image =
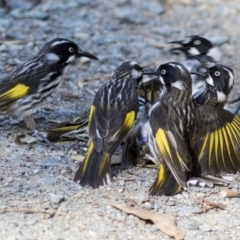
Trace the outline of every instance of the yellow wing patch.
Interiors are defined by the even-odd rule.
[[[57,128],[51,129],[51,131],[72,131],[78,129],[79,125],[71,125],[73,126],[69,126]]]
[[[89,120],[88,127],[89,127],[92,120],[92,118],[96,108],[95,107],[93,104],[90,109],[89,116]]]
[[[169,144],[165,131],[163,129],[159,128],[156,134],[156,137],[155,138],[160,151],[162,155],[166,158],[170,157],[169,158],[173,161],[173,160]]]
[[[135,111],[132,111],[128,113],[127,114],[124,121],[123,126],[123,128],[129,128],[129,129],[131,128],[133,124],[135,119],[135,114],[136,116]]]
[[[228,170],[229,162],[232,167],[236,167],[236,161],[240,162],[240,155],[239,157],[240,149],[240,117],[235,116],[232,121],[233,122],[228,123],[223,127],[211,133],[207,133],[205,137],[202,145],[201,150],[198,156],[199,162],[203,160],[206,149],[208,149],[208,160],[207,158],[208,163],[207,165],[209,171],[215,165],[219,170],[223,169],[227,171]]]
[[[23,84],[18,84],[9,90],[0,95],[0,101],[16,100],[20,98],[25,96],[27,94],[29,87]]]

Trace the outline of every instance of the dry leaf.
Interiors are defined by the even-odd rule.
[[[226,197],[230,198],[235,197],[239,197],[240,195],[238,191],[226,189],[224,190],[223,190],[219,193],[220,197],[226,198]]]
[[[113,203],[112,206],[121,210],[129,214],[132,214],[144,220],[151,220],[160,230],[166,234],[179,240],[183,239],[185,235],[185,232],[176,226],[174,221],[172,217],[170,215],[166,214],[157,214],[153,212],[142,209],[140,206],[136,205],[130,206],[123,204]]]
[[[206,205],[212,208],[216,208],[225,209],[225,207],[222,203],[218,203],[207,200],[204,199],[203,201],[205,205]]]

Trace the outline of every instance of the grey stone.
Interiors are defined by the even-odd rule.
[[[50,193],[49,195],[50,199],[51,202],[59,204],[60,203],[64,201],[65,201],[65,197],[62,195],[58,195]]]

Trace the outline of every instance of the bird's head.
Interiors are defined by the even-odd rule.
[[[98,58],[92,54],[88,52],[84,52],[77,44],[72,41],[65,39],[61,38],[57,38],[45,44],[40,51],[38,55],[40,57],[44,57],[49,65],[60,64],[67,65],[72,62],[77,58],[82,57],[86,57],[91,59],[98,60]]]
[[[185,66],[180,63],[176,62],[170,62],[161,65],[155,70],[151,69],[147,69],[143,70],[144,74],[153,75],[157,75],[159,78],[160,82],[164,85],[168,87],[173,87],[183,91],[187,90],[191,91],[191,77],[189,72]]]
[[[143,76],[142,71],[142,67],[138,64],[136,62],[130,61],[126,61],[128,62],[124,62],[114,71],[113,76],[113,78],[131,77],[129,78],[136,80],[138,84],[141,81]]]
[[[213,47],[212,43],[207,39],[203,37],[201,37],[197,35],[191,35],[193,36],[189,36],[182,40],[172,41],[168,43],[175,44],[179,44],[180,46],[181,47],[172,48],[171,51],[179,50],[183,52],[188,55],[207,55],[209,52]]]
[[[200,58],[196,57],[202,64],[206,69],[207,70],[203,73],[199,72],[194,72],[190,73],[193,74],[200,75],[204,80],[205,78],[206,83],[212,86],[218,91],[222,92],[227,95],[229,94],[233,87],[234,81],[234,74],[233,69],[227,66],[211,62],[207,62],[203,60]]]

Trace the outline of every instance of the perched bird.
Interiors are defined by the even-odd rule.
[[[216,62],[220,61],[221,55],[221,54],[220,50],[216,47],[214,47],[212,43],[207,39],[203,37],[196,35],[192,35],[194,36],[189,36],[182,40],[168,42],[170,43],[182,45],[180,47],[172,48],[171,51],[175,51],[178,50],[182,52],[186,55],[186,61],[182,62],[185,66],[190,72],[194,71],[195,72],[203,72],[206,70],[205,69],[202,65],[195,57],[196,56],[207,62]],[[204,83],[204,81],[201,77],[194,75],[196,76],[192,76],[192,90],[193,94],[201,88]]]
[[[85,186],[87,185],[96,188],[102,185],[110,183],[110,164],[112,155],[113,155],[130,130],[136,118],[139,108],[137,87],[142,78],[142,68],[137,63],[128,61],[122,64],[116,69],[110,80],[102,85],[95,96],[90,110],[89,119],[89,132],[90,144],[87,153],[83,162],[77,171],[73,181],[80,181],[80,185]]]
[[[28,128],[33,130],[35,127],[35,122],[33,116],[37,106],[47,97],[48,97],[59,84],[64,71],[69,64],[79,57],[85,57],[97,60],[97,57],[87,52],[82,51],[77,44],[69,40],[61,38],[57,38],[48,42],[44,45],[35,57],[18,68],[0,82],[0,110],[20,119],[24,119]]]
[[[204,73],[198,72],[194,72],[190,73],[193,74],[200,75],[205,81],[204,85],[202,86],[200,90],[196,92],[193,96],[193,98],[195,102],[201,105],[208,105],[215,106],[224,107],[224,106],[231,91],[233,87],[234,81],[234,73],[231,67],[211,62],[206,62],[200,59],[198,60],[206,67],[206,72]]]
[[[192,100],[191,79],[190,74],[184,65],[176,62],[172,62],[160,65],[157,69],[156,73],[163,85],[163,88],[159,98],[152,107],[150,111],[150,122],[149,145],[152,155],[160,165],[158,175],[150,190],[150,195],[160,195],[162,194],[171,195],[178,192],[185,186],[186,172],[190,172],[192,168],[192,161],[189,149],[189,132],[194,120],[194,105]]]
[[[240,168],[240,118],[220,107],[208,105],[200,105],[195,103],[192,98],[191,91],[191,77],[189,72],[181,63],[170,62],[159,66],[157,70],[151,74],[157,74],[164,86],[159,98],[150,110],[150,125],[149,144],[151,152],[153,156],[159,164],[159,171],[157,177],[150,190],[150,194],[155,195],[163,195],[161,194],[172,195],[178,193],[185,187],[185,182],[187,178],[187,174],[220,176],[225,173],[236,173]]]

